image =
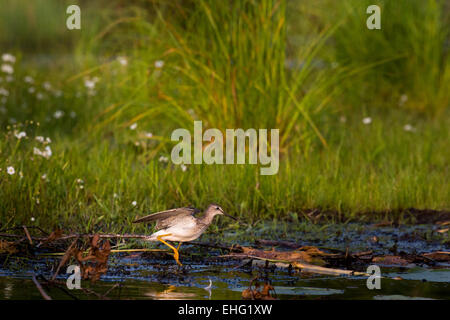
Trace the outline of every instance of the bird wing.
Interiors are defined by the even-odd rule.
[[[150,222],[157,221],[155,229],[158,230],[170,227],[177,219],[186,216],[192,215],[200,211],[191,207],[181,207],[183,208],[178,208],[159,212],[151,214],[136,220],[132,223]]]

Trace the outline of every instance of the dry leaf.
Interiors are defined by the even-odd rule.
[[[439,251],[435,251],[437,252],[426,253],[422,255],[426,257],[432,259],[436,261],[443,262],[450,261],[450,252]]]
[[[298,250],[294,251],[283,251],[269,250],[271,251],[265,250],[260,250],[247,247],[242,247],[243,253],[247,255],[266,259],[275,260],[281,260],[290,262],[297,261],[303,261],[311,263],[322,264],[326,263],[322,260],[317,258],[312,258],[317,254],[317,250],[312,253],[314,254],[310,254],[306,251],[302,251]]]
[[[4,240],[0,240],[0,253],[4,253],[11,254],[17,253],[18,251],[14,243]]]
[[[62,237],[63,233],[64,232],[60,229],[57,229],[52,232],[51,233],[46,239],[40,242],[39,246],[52,242]]]
[[[271,294],[271,292],[275,292],[274,288],[267,282],[265,282],[264,286],[261,291],[259,284],[258,279],[259,278],[255,278],[251,280],[249,287],[242,292],[242,298],[248,300],[277,300]],[[254,288],[251,287],[254,286]]]
[[[80,266],[81,272],[83,279],[89,279],[93,282],[97,281],[103,274],[107,272],[107,262],[111,251],[111,247],[110,243],[107,239],[100,248],[99,244],[100,238],[98,234],[95,234],[91,240],[91,246],[87,255],[88,256],[83,256],[83,251],[76,249],[73,254],[78,262]]]
[[[371,262],[375,262],[382,265],[406,265],[410,263],[406,260],[398,256],[386,255],[388,256],[384,256],[374,257]]]

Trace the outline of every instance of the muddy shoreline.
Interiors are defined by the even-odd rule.
[[[185,243],[180,250],[183,267],[179,268],[175,263],[171,254],[164,247],[136,239],[110,239],[111,248],[150,248],[151,252],[123,252],[111,253],[107,262],[107,270],[99,276],[99,281],[82,280],[83,285],[95,292],[105,292],[111,289],[112,298],[153,299],[176,298],[191,299],[208,299],[212,297],[205,290],[211,279],[213,299],[241,299],[249,289],[251,281],[257,278],[261,285],[270,283],[277,293],[270,298],[291,299],[332,298],[343,299],[367,298],[374,299],[398,296],[405,298],[450,298],[450,242],[446,224],[437,219],[435,224],[395,224],[384,221],[373,223],[358,223],[354,222],[330,224],[263,222],[254,227],[240,228],[227,228],[220,233],[209,232],[192,244]],[[37,275],[46,288],[58,299],[70,298],[48,283],[61,261],[61,255],[52,255],[56,252],[64,253],[73,239],[30,244],[26,236],[20,241],[21,250],[14,254],[0,253],[0,282],[26,283],[31,291],[30,275]],[[384,283],[388,283],[390,290],[377,293],[367,291],[365,285],[366,277],[357,274],[337,275],[317,274],[295,264],[306,262],[316,266],[344,271],[365,272],[369,265],[377,264],[387,277]],[[64,266],[55,279],[63,284],[67,277]],[[79,293],[79,298],[100,298],[85,293]],[[415,288],[416,294],[408,296],[408,287]],[[67,263],[77,263],[73,258]],[[92,241],[85,238],[85,245]],[[40,298],[33,292],[33,298]],[[32,234],[39,232],[31,229]]]

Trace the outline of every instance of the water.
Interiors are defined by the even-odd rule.
[[[340,277],[306,276],[290,273],[284,270],[276,270],[272,272],[266,272],[256,269],[251,272],[246,272],[222,265],[207,266],[203,265],[194,265],[193,269],[181,274],[177,274],[174,268],[168,266],[159,270],[148,267],[143,261],[137,261],[139,268],[130,267],[122,260],[124,269],[130,271],[121,276],[108,274],[95,284],[82,280],[82,287],[91,289],[100,294],[107,292],[114,284],[119,283],[120,287],[114,288],[107,296],[114,299],[241,299],[243,290],[247,289],[250,282],[256,275],[265,275],[270,279],[276,293],[276,297],[280,299],[450,299],[450,267],[434,270],[403,270],[396,268],[382,269],[382,274],[390,277],[401,276],[404,280],[381,279],[381,290],[367,290],[365,277]],[[4,272],[0,276],[0,299],[43,299],[28,274],[8,274]],[[43,288],[54,299],[73,299],[56,287]],[[74,289],[69,292],[80,299],[99,299],[95,296],[87,294],[79,290]],[[211,290],[204,289],[210,284],[210,279],[212,284]]]
[[[381,289],[368,290],[365,277],[330,276],[306,274],[284,268],[264,267],[257,265],[243,265],[242,261],[223,257],[227,252],[211,248],[183,245],[181,252],[181,260],[184,264],[183,270],[178,268],[171,256],[161,253],[126,254],[128,253],[112,254],[109,259],[108,272],[95,284],[83,280],[81,286],[102,295],[112,288],[107,297],[113,299],[227,299],[238,300],[242,299],[242,291],[248,288],[252,279],[259,276],[261,286],[267,278],[275,290],[273,296],[279,299],[450,299],[450,263],[437,263],[432,268],[419,263],[402,266],[381,266]],[[242,245],[255,245],[255,239],[273,239],[295,241],[301,244],[320,245],[341,249],[349,247],[352,252],[363,250],[373,250],[378,254],[387,254],[394,243],[400,250],[418,253],[438,250],[449,251],[448,243],[439,238],[424,239],[423,234],[428,233],[432,226],[423,226],[392,228],[372,228],[361,225],[350,225],[340,226],[330,225],[329,227],[315,230],[306,228],[305,230],[264,226],[254,231],[247,230],[243,233],[227,230],[223,235],[223,243],[228,245],[238,242]],[[50,278],[59,262],[59,257],[40,256],[32,258],[8,258],[0,269],[0,299],[43,299],[31,278],[32,273]],[[41,279],[46,292],[54,299],[98,299],[98,297],[81,290],[62,290],[57,287],[46,287]],[[201,238],[202,242],[217,239],[217,235],[209,234]],[[349,267],[364,272],[367,265],[358,264]],[[58,279],[65,282],[66,276],[64,267]],[[292,250],[284,247],[276,250]],[[379,241],[372,241],[374,235]],[[349,246],[347,239],[352,239]]]

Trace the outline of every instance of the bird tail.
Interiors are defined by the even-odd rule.
[[[168,232],[165,232],[164,230],[160,230],[156,232],[155,232],[149,236],[148,236],[144,239],[147,241],[158,241],[157,237],[161,235],[163,235]]]

